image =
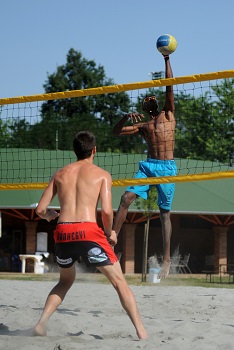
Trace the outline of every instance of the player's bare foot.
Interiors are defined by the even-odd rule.
[[[158,278],[162,278],[162,279],[167,277],[169,273],[170,269],[170,261],[164,260],[160,270],[158,274]]]
[[[142,331],[138,331],[137,334],[139,339],[141,340],[148,339],[148,334],[144,328]]]
[[[42,326],[39,324],[38,324],[34,327],[33,334],[35,336],[45,336],[47,335],[46,328]]]

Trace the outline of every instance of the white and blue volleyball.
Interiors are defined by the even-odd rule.
[[[168,34],[163,34],[165,35],[161,35],[157,40],[156,45],[157,50],[163,55],[169,55],[173,53],[176,49],[178,44],[177,45],[177,41],[172,35]]]

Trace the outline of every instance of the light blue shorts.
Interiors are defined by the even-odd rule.
[[[163,160],[151,159],[149,158],[145,161],[139,161],[139,169],[133,178],[147,178],[151,177],[172,176],[177,176],[177,169],[176,164],[174,160]],[[126,188],[126,191],[132,192],[144,199],[148,199],[148,193],[151,187],[156,186],[158,194],[158,206],[163,209],[170,210],[172,205],[172,201],[174,196],[175,186],[174,182],[168,184],[146,185],[142,185],[130,186]]]

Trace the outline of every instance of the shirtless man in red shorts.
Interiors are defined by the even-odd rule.
[[[54,232],[55,248],[55,253],[60,272],[60,279],[58,283],[50,292],[47,299],[40,319],[34,328],[34,335],[45,336],[47,327],[48,320],[62,302],[73,283],[76,275],[75,263],[81,256],[87,266],[94,266],[100,270],[109,280],[116,290],[118,294],[123,307],[126,311],[134,326],[139,339],[146,339],[148,336],[143,324],[139,313],[134,295],[127,283],[122,272],[118,259],[114,252],[113,247],[117,242],[116,232],[112,230],[113,217],[111,187],[112,183],[111,175],[106,171],[93,164],[93,159],[96,152],[96,143],[94,135],[88,131],[82,131],[75,135],[73,143],[73,148],[77,157],[77,161],[66,166],[56,172],[49,183],[42,196],[36,209],[37,214],[42,218],[50,221],[58,217],[58,222]],[[96,224],[96,210],[99,198],[101,205],[101,212],[104,231]],[[56,194],[60,204],[60,214],[53,210],[47,208]]]

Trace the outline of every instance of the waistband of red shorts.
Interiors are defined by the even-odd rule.
[[[54,239],[55,243],[60,243],[71,242],[87,240],[88,239],[87,234],[88,232],[89,234],[89,238],[90,238],[99,231],[98,232],[102,231],[96,222],[59,222],[56,227],[54,231]]]

